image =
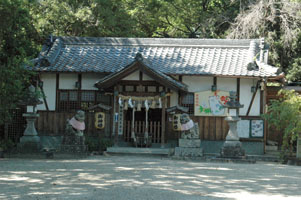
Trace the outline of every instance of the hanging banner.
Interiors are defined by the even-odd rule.
[[[225,91],[200,91],[202,92],[198,92],[194,93],[194,112],[195,116],[226,116],[226,110],[223,106],[229,99],[229,92]]]

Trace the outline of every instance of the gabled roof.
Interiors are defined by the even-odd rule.
[[[157,70],[169,75],[204,75],[227,76],[266,77],[274,77],[278,75],[275,71],[273,67],[266,64],[259,65],[258,69],[248,70],[247,65],[251,62],[259,62],[260,43],[260,39],[198,39],[164,38],[96,38],[74,37],[52,37],[51,42],[45,45],[33,70],[41,72],[105,72],[110,73],[119,71],[133,62],[137,53],[139,53],[153,65],[152,69]]]
[[[133,62],[119,71],[112,73],[108,75],[95,84],[96,87],[101,88],[107,88],[112,86],[125,77],[137,70],[141,71],[153,79],[161,84],[170,88],[177,91],[179,90],[182,91],[187,92],[187,85],[176,80],[167,75],[166,75],[159,70],[155,70],[151,62],[150,62],[146,59],[139,53],[137,53]]]

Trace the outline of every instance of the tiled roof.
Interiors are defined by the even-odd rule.
[[[141,53],[142,56],[152,63],[153,69],[157,70],[166,74],[201,75],[240,76],[271,77],[277,76],[276,70],[278,69],[259,61],[260,41],[257,39],[253,40],[245,39],[241,40],[223,39],[182,39],[160,38],[93,38],[71,37],[53,37],[53,43],[49,47],[45,46],[39,57],[40,62],[35,65],[33,70],[43,72],[43,71],[52,72],[107,72],[109,73],[116,72],[133,62],[137,53]],[[247,65],[251,62],[256,63],[258,67],[248,71]]]
[[[99,85],[99,86],[106,83],[123,74],[126,76],[126,71],[130,69],[128,68],[134,68],[136,63],[138,63],[141,65],[138,65],[140,69],[144,68],[151,72],[157,79],[156,80],[159,81],[158,79],[165,80],[166,83],[167,81],[167,84],[172,86],[179,90],[186,91],[187,91],[187,85],[174,79],[167,75],[163,73],[160,73],[160,71],[154,69],[154,67],[151,62],[150,62],[146,59],[139,53],[137,53],[135,57],[135,61],[134,61],[129,65],[121,69],[121,70],[110,74],[105,77],[97,82],[95,86]],[[118,80],[124,77],[120,76]]]

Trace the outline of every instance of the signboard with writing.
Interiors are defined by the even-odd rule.
[[[224,105],[229,99],[229,92],[225,91],[214,91],[216,92],[210,91],[203,91],[195,93],[194,94],[194,112],[196,116],[226,116],[226,109],[221,105]]]
[[[251,137],[263,137],[264,133],[264,121],[262,120],[251,120]]]

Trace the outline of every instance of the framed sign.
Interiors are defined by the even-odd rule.
[[[203,91],[194,93],[194,112],[196,116],[226,116],[226,110],[223,106],[229,99],[229,92],[225,91],[214,91],[214,92],[210,90],[211,91]]]
[[[251,120],[250,123],[250,136],[253,137],[263,137],[264,135],[264,121],[262,120]]]

